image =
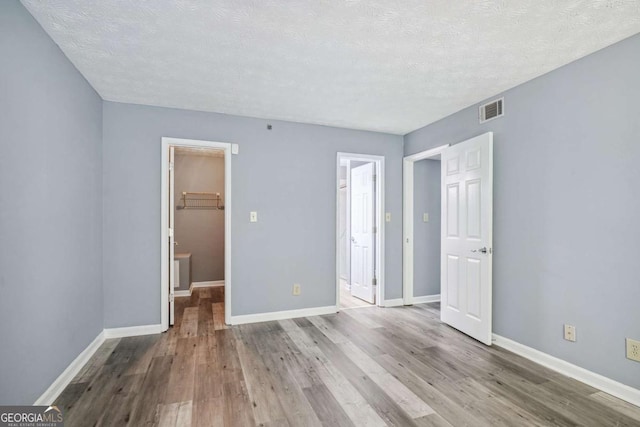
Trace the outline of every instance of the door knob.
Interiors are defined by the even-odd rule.
[[[485,253],[485,255],[488,251],[489,250],[485,247],[482,247],[482,248],[475,250],[471,250],[471,252],[478,253],[476,252]]]

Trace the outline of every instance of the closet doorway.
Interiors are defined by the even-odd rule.
[[[230,262],[231,144],[213,142],[162,138],[162,209],[161,316],[162,329],[166,330],[172,325],[189,328],[189,321],[197,327],[199,318],[211,318],[207,324],[213,329],[223,329],[230,323]]]

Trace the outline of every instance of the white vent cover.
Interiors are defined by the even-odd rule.
[[[502,116],[504,115],[504,97],[485,104],[479,107],[479,118],[480,124]]]

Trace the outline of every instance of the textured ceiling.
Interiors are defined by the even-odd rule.
[[[461,0],[315,0],[182,0],[131,1],[127,0],[22,0],[24,4],[105,100],[207,111],[403,134],[625,38],[640,31],[640,0],[505,0],[501,1]]]

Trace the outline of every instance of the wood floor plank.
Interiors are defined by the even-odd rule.
[[[71,382],[72,383],[85,383],[91,381],[100,369],[106,362],[121,340],[117,338],[115,339],[109,339],[104,342]]]
[[[199,339],[197,336],[190,338],[182,338],[178,339],[175,356],[173,358],[171,369],[168,373],[168,388],[163,403],[172,403],[190,401],[194,399],[196,356]]]
[[[228,327],[224,323],[224,287],[195,288],[191,296],[175,299],[175,325],[163,334],[107,340],[55,401],[64,410],[66,426],[154,425],[161,426],[385,426],[589,426],[640,426],[640,408],[636,407],[498,347],[486,346],[440,322],[439,304],[426,304],[386,309],[371,306],[344,310],[337,314]]]
[[[332,363],[324,353],[318,348],[317,343],[302,330],[298,323],[291,320],[280,321],[287,333],[301,351],[303,356],[312,361],[319,376],[327,388],[341,405],[343,409],[354,424],[362,426],[382,426],[386,425],[382,418],[374,411],[364,398],[340,371]],[[312,327],[311,323],[307,324]]]
[[[180,338],[196,337],[198,329],[198,306],[194,307],[188,307],[184,309],[184,313],[179,326],[180,330]]]
[[[325,385],[315,385],[311,387],[302,390],[313,408],[319,419],[324,426],[356,426],[351,421],[344,410]]]

